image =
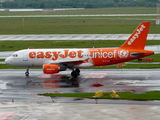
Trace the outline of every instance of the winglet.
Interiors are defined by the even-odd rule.
[[[140,49],[144,49],[145,45],[146,45],[146,41],[150,25],[150,22],[142,22],[135,30],[128,39],[129,40],[124,41],[126,42],[120,47],[123,48],[131,48]]]

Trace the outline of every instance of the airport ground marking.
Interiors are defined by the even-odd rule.
[[[7,120],[8,119],[17,113],[18,112],[0,112],[0,120]]]
[[[26,118],[31,114],[29,113],[27,114],[23,117],[19,120],[24,120]]]

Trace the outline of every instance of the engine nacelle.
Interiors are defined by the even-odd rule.
[[[44,64],[43,67],[43,72],[46,74],[54,74],[59,72],[60,70],[60,66],[57,64]]]

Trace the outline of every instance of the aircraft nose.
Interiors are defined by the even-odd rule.
[[[12,61],[9,57],[5,59],[5,63],[11,65]]]

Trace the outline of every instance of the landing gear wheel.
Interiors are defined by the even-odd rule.
[[[29,76],[29,72],[25,72],[25,75],[28,76]]]
[[[72,71],[71,74],[71,76],[75,77],[79,76],[78,75],[76,71]]]
[[[75,71],[77,74],[78,75],[80,75],[80,70],[77,68]]]
[[[27,76],[29,76],[29,67],[27,67],[25,74]]]

